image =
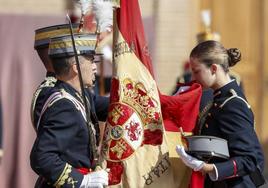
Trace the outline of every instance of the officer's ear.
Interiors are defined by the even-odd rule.
[[[210,67],[210,68],[212,75],[216,73],[218,68],[217,64],[212,64]]]
[[[78,75],[78,71],[76,63],[71,63],[70,68],[70,69],[69,73],[73,75]]]

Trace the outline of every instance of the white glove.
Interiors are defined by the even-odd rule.
[[[84,176],[83,180],[80,186],[80,188],[103,188],[103,187],[108,185],[108,172],[104,170],[97,170],[99,171],[95,171]]]
[[[177,145],[176,147],[176,151],[181,158],[185,165],[189,167],[195,171],[199,171],[204,165],[205,164],[204,161],[199,160],[191,156],[186,153],[184,147],[180,145]]]

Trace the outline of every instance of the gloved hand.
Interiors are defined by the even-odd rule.
[[[102,170],[95,171],[84,176],[83,180],[80,186],[80,188],[103,188],[103,187],[108,185],[108,172],[102,169]]]
[[[177,145],[176,147],[176,151],[181,158],[184,164],[189,167],[195,171],[197,171],[201,170],[201,169],[204,165],[205,164],[204,161],[199,160],[191,156],[186,153],[184,147],[180,145]]]

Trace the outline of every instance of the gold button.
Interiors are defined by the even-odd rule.
[[[206,122],[205,127],[208,128],[208,124]]]
[[[211,113],[208,113],[208,116],[211,116]]]
[[[217,107],[217,103],[214,103],[214,106]]]

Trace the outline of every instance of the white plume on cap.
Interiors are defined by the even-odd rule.
[[[79,6],[80,6],[82,15],[84,15],[88,13],[86,12],[93,11],[96,17],[97,23],[98,21],[98,25],[100,32],[102,32],[108,30],[109,30],[113,23],[113,5],[112,1],[102,0],[75,0]]]
[[[81,14],[85,15],[90,9],[92,4],[92,1],[90,0],[76,0],[78,5],[79,5],[81,10]]]
[[[104,58],[105,59],[111,61],[112,61],[112,57],[113,53],[112,55],[112,50],[110,46],[108,45],[107,45],[103,47],[102,51]]]
[[[210,28],[211,22],[211,15],[210,10],[203,10],[201,11],[201,15],[202,21],[203,23],[206,28]]]
[[[102,32],[106,30],[109,30],[110,32],[110,27],[112,26],[113,22],[113,5],[111,1],[110,1],[97,0],[93,1],[93,10],[96,16],[96,19],[101,33]]]

